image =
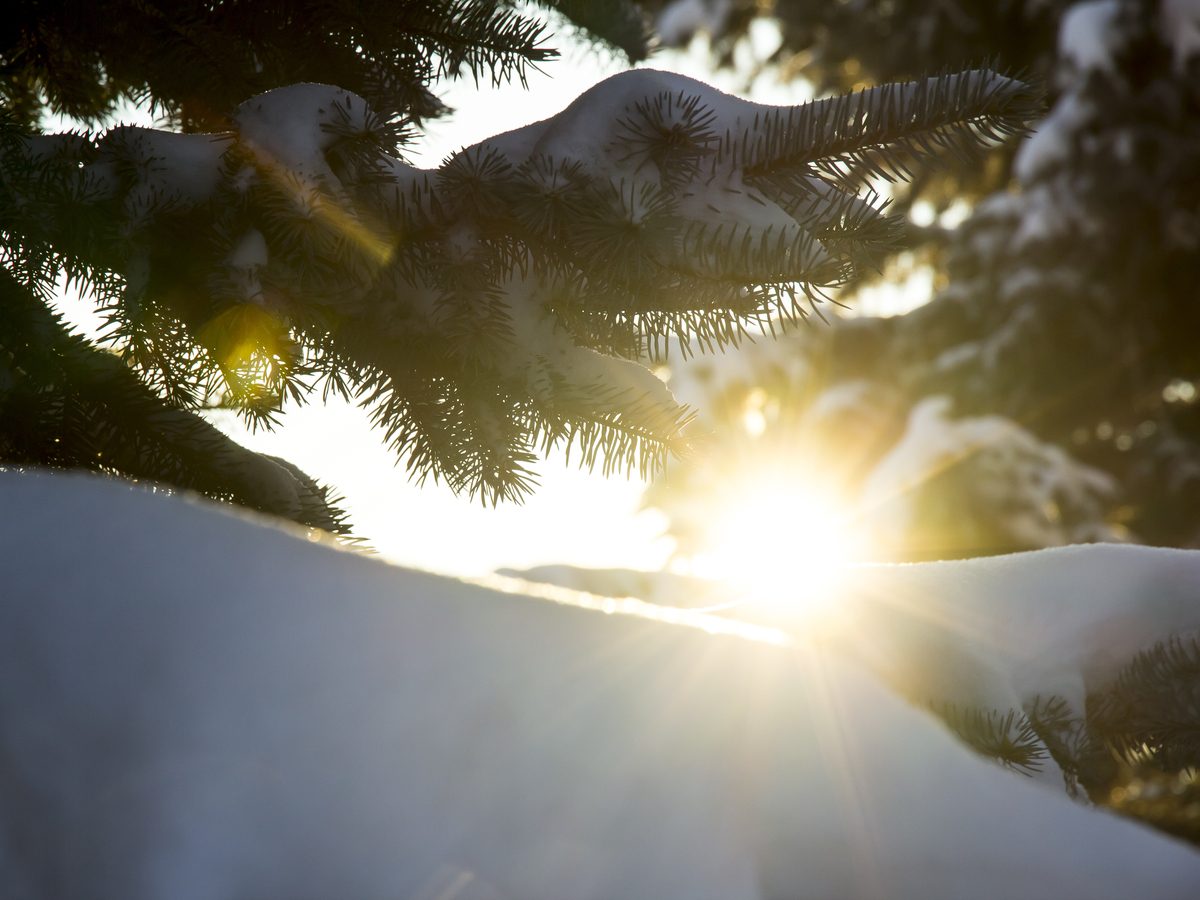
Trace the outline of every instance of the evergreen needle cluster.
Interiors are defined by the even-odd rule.
[[[429,172],[403,163],[402,143],[436,105],[428,89],[433,78],[461,70],[503,79],[550,58],[541,25],[506,7],[460,0],[376,10],[383,32],[350,15],[335,28],[294,10],[277,21],[243,8],[198,4],[163,26],[151,4],[116,4],[89,57],[60,69],[56,49],[81,39],[75,23],[48,18],[2,48],[11,110],[0,132],[0,250],[5,268],[0,299],[0,461],[86,467],[185,486],[337,531],[345,525],[328,492],[286,464],[233,447],[195,415],[212,406],[233,407],[255,424],[271,426],[284,402],[333,393],[361,402],[415,479],[433,478],[490,503],[522,497],[536,484],[532,464],[554,445],[574,449],[586,465],[648,473],[681,448],[688,414],[644,368],[676,342],[715,348],[804,313],[859,265],[869,264],[893,236],[893,224],[869,188],[870,176],[903,177],[914,161],[944,149],[962,153],[1024,127],[1037,102],[1027,85],[983,71],[940,76],[792,108],[771,108],[734,99],[690,79],[643,70],[609,79],[553,119],[466,149]],[[205,135],[120,127],[103,134],[38,135],[31,127],[39,98],[93,119],[121,92],[153,101]],[[84,288],[108,317],[103,349],[69,335],[44,306],[62,276]],[[633,10],[617,4],[601,24],[564,2],[559,10],[637,57]],[[136,13],[172,33],[110,68],[123,15]],[[171,46],[203,59],[195,91],[171,81]],[[293,80],[341,81],[341,88],[301,84],[245,96]],[[104,88],[85,102],[80,93],[90,79]],[[308,36],[293,48],[286,43],[298,28]],[[211,42],[230,58],[205,56]]]
[[[927,704],[957,737],[982,755],[1025,775],[1033,775],[1056,763],[1071,795],[1085,794],[1089,799],[1200,845],[1200,641],[1175,637],[1136,654],[1111,680],[1088,691],[1084,710],[1074,710],[1060,697],[1036,697],[1021,710],[998,710],[936,702]]]

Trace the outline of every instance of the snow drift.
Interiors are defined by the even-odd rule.
[[[814,647],[752,640],[698,614],[672,625],[648,615],[612,614],[508,594],[382,564],[216,508],[92,478],[0,473],[3,552],[0,556],[0,892],[9,899],[220,900],[237,897],[385,900],[434,897],[560,900],[903,897],[922,898],[1190,897],[1200,876],[1200,857],[1188,848],[989,765],[856,666]],[[1019,563],[974,570],[974,585],[1021,576]]]

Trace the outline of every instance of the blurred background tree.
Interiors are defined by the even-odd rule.
[[[711,434],[706,447],[650,487],[646,502],[666,512],[681,554],[703,552],[713,532],[696,496],[713,484],[737,494],[747,472],[785,468],[811,473],[853,511],[854,527],[872,533],[872,558],[919,559],[990,554],[1078,541],[1119,539],[1188,547],[1200,545],[1200,352],[1196,287],[1200,273],[1200,134],[1197,6],[1170,0],[1108,0],[1074,3],[1045,0],[843,0],[839,2],[680,0],[660,6],[659,21],[667,39],[706,46],[727,67],[756,23],[775,22],[779,45],[764,63],[781,77],[806,77],[821,91],[861,86],[988,58],[1005,70],[1023,70],[1045,85],[1051,106],[1032,139],[1007,141],[981,166],[945,166],[890,189],[894,207],[909,218],[908,237],[880,269],[886,281],[924,272],[907,297],[893,291],[881,313],[878,292],[861,283],[849,287],[829,325],[799,328],[781,340],[744,348],[735,361],[704,358],[673,368],[672,388],[703,411]]]

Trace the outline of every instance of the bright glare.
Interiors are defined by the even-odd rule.
[[[703,576],[727,581],[740,592],[741,602],[780,615],[808,614],[837,602],[839,587],[853,564],[866,558],[865,539],[856,531],[853,512],[833,494],[816,486],[783,479],[764,479],[719,503],[708,530],[709,549],[694,560],[693,571]]]

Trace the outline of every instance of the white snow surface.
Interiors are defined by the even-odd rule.
[[[690,627],[662,622],[650,606],[611,613],[508,594],[386,565],[223,510],[90,477],[1,472],[0,717],[5,737],[0,769],[0,892],[9,900],[227,900],[236,896],[303,900],[453,897],[457,900],[772,900],[776,898],[1181,898],[1195,895],[1200,855],[1180,844],[985,763],[855,665],[810,645],[778,646],[726,633],[701,616]],[[1041,553],[1037,557],[877,571],[879,585],[894,583],[946,608],[1006,600],[1062,642],[1100,638],[1065,626],[1068,598],[1096,608],[1086,621],[1111,625],[1130,588],[1140,590],[1143,615],[1200,585],[1200,556],[1104,548]]]
[[[1116,22],[1121,3],[1117,0],[1092,0],[1070,7],[1063,16],[1059,28],[1058,47],[1060,58],[1069,61],[1080,72],[1091,70],[1114,70],[1112,53],[1119,41],[1119,33]]]
[[[659,13],[656,20],[656,30],[663,45],[670,47],[682,46],[697,32],[706,32],[711,35],[721,35],[732,10],[732,0],[672,0]]]
[[[364,100],[350,91],[324,84],[301,83],[271,90],[255,97],[240,106],[234,118],[240,138],[262,160],[293,174],[322,181],[330,188],[338,184],[322,153],[338,139],[333,126],[366,128],[370,112]]]
[[[964,561],[860,567],[847,578],[841,620],[831,628],[840,633],[839,641],[899,691],[917,700],[1005,710],[1021,709],[1038,697],[1060,696],[1081,714],[1086,693],[1107,686],[1137,653],[1174,637],[1187,638],[1200,634],[1200,552],[1119,544],[1091,544]]]
[[[1159,12],[1163,41],[1172,48],[1174,65],[1178,72],[1185,73],[1190,62],[1200,51],[1200,0],[1162,0]]]
[[[479,145],[497,151],[514,166],[540,154],[559,160],[572,160],[583,164],[589,175],[630,175],[632,166],[623,165],[625,154],[611,154],[614,127],[635,105],[665,94],[698,95],[715,116],[714,131],[721,135],[727,129],[735,134],[752,124],[757,114],[770,107],[730,95],[700,81],[675,73],[651,69],[635,69],[610,76],[584,92],[564,110],[549,118],[490,138]]]
[[[594,568],[550,564],[523,570],[501,568],[495,574],[531,585],[549,585],[608,598],[632,598],[666,606],[713,611],[729,609],[729,589],[721,583],[704,578],[661,571],[651,571],[622,568]]]

